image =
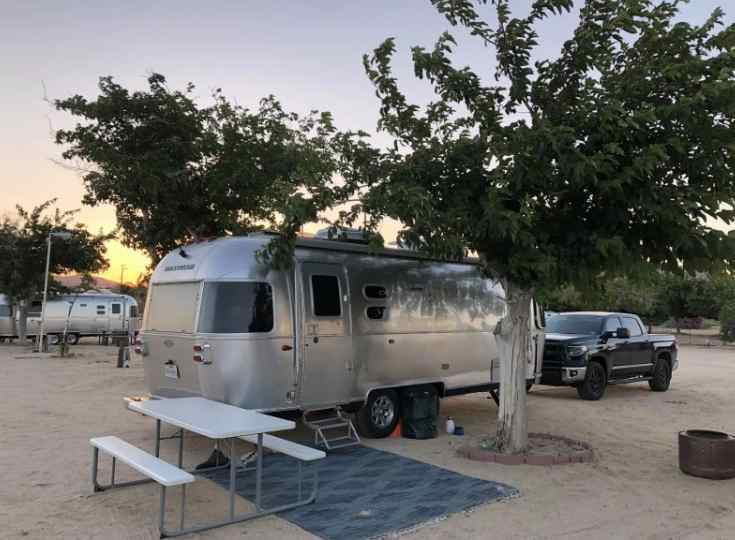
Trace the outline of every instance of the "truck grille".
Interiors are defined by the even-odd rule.
[[[543,369],[550,368],[557,368],[563,365],[565,358],[565,346],[557,343],[549,343],[547,342],[544,347],[543,364]]]

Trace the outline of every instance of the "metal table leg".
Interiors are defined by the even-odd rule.
[[[261,510],[261,491],[262,471],[263,449],[263,434],[259,432],[257,440],[256,484],[256,510]]]
[[[156,436],[155,451],[155,455],[156,457],[160,457],[160,446],[161,424],[161,420],[157,418],[156,423]]]
[[[182,469],[183,459],[183,454],[184,434],[184,430],[182,429],[180,430],[179,439],[179,446],[178,463],[178,467]]]
[[[230,463],[230,506],[229,510],[230,520],[234,520],[235,491],[236,479],[235,451],[235,442],[234,438],[230,440],[230,457],[229,455]]]

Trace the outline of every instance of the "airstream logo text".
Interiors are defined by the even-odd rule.
[[[187,270],[191,270],[196,266],[193,264],[188,264],[184,265],[178,265],[166,266],[164,269],[165,272],[172,271]]]

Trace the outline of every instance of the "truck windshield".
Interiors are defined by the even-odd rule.
[[[259,333],[270,332],[273,328],[273,298],[272,289],[269,284],[261,282],[211,282],[205,284],[199,324],[199,331],[205,333]]]
[[[188,333],[193,331],[199,288],[200,284],[196,282],[183,282],[181,283],[171,283],[153,284],[149,292],[150,298],[146,314],[146,330]]]
[[[593,335],[600,335],[603,317],[598,316],[578,315],[566,315],[558,314],[547,318],[546,329],[547,333],[570,334]]]

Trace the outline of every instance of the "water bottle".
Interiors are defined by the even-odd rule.
[[[455,430],[455,424],[454,420],[450,417],[448,417],[446,423],[446,430],[447,434],[453,434]]]

